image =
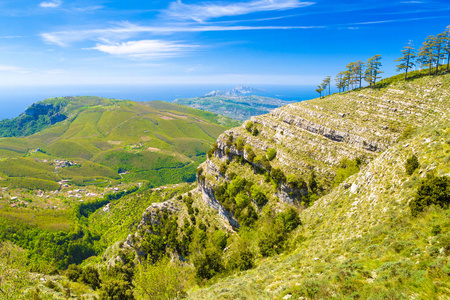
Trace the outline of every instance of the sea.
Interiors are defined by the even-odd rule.
[[[215,90],[226,90],[234,88],[236,85],[177,85],[174,84],[170,85],[88,85],[78,86],[74,85],[60,86],[0,86],[0,120],[15,118],[33,103],[49,98],[65,96],[97,96],[109,98],[139,101],[153,101],[155,100],[171,102],[179,98],[187,98],[203,96],[208,93]],[[297,102],[317,97],[313,86],[271,85],[249,85],[253,88],[265,91],[264,96],[268,96],[288,101]]]

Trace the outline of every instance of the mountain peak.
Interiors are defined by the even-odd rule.
[[[206,97],[215,96],[243,96],[251,94],[254,95],[262,95],[267,94],[267,92],[263,90],[257,89],[250,87],[241,85],[237,85],[235,88],[227,90],[216,90],[209,93],[205,95]]]

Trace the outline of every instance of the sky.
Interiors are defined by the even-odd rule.
[[[410,39],[419,47],[427,36],[441,33],[450,23],[450,0],[422,0],[418,1],[386,0],[279,0],[211,1],[181,0],[170,1],[110,0],[0,0],[0,86],[73,85],[168,84],[247,84],[316,85],[327,75],[334,76],[350,62],[360,60],[366,61],[371,55],[382,54],[384,76],[395,74],[395,60]]]

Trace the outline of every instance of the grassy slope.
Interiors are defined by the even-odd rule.
[[[215,114],[165,102],[153,102],[145,103],[114,100],[95,97],[70,97],[44,100],[43,103],[65,102],[64,111],[69,118],[29,137],[21,138],[0,138],[0,153],[3,158],[30,156],[39,159],[50,159],[61,158],[74,160],[82,164],[81,168],[69,168],[61,170],[56,178],[52,170],[46,170],[47,166],[39,172],[27,172],[27,176],[34,178],[51,177],[55,180],[81,178],[90,182],[95,176],[119,179],[117,172],[126,170],[132,173],[125,179],[134,180],[148,180],[155,185],[178,182],[188,180],[194,173],[195,167],[202,161],[207,150],[216,137],[227,128],[239,124],[234,121]],[[12,162],[9,158],[8,161],[0,163],[1,172],[6,176],[17,177],[16,171],[21,169],[23,160]],[[14,169],[1,166],[15,164]],[[42,152],[33,153],[30,151],[39,148]],[[46,177],[41,174],[49,171]],[[37,161],[34,165],[41,165]]]
[[[303,227],[298,229],[290,243],[290,252],[267,259],[260,258],[255,269],[218,279],[212,286],[191,290],[190,299],[280,299],[289,294],[292,299],[366,298],[377,299],[400,299],[414,297],[420,299],[446,299],[450,291],[450,262],[442,247],[444,236],[448,236],[450,211],[432,207],[416,218],[411,217],[408,205],[417,188],[420,177],[432,171],[439,175],[450,175],[450,125],[448,121],[450,75],[435,78],[423,78],[413,81],[396,83],[386,89],[358,91],[305,102],[289,106],[289,110],[306,107],[320,116],[322,122],[350,131],[362,129],[361,136],[393,146],[381,154],[372,153],[373,160],[357,174],[350,177],[328,195],[323,197],[301,213]],[[421,166],[411,177],[405,174],[404,162],[413,153],[417,154]],[[293,142],[290,150],[282,150],[281,155],[292,155],[290,161],[305,161],[298,154],[311,144],[301,144]],[[326,158],[326,152],[332,148],[312,142],[317,151],[308,155],[314,157],[313,162]],[[415,125],[416,131],[412,138],[394,144],[408,124]],[[335,123],[339,112],[345,113],[351,121]],[[313,142],[321,138],[302,131],[303,135]],[[233,129],[233,133],[241,133],[250,138],[243,129]],[[328,163],[340,160],[335,154]],[[350,193],[352,183],[356,188],[356,193]],[[264,138],[271,135],[263,130]],[[241,171],[245,175],[251,176],[249,172]],[[440,233],[435,232],[439,224]]]

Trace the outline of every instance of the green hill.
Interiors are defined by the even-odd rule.
[[[447,299],[450,292],[450,237],[449,232],[450,178],[450,73],[432,77],[420,77],[406,81],[399,78],[389,78],[377,86],[284,106],[224,132],[208,152],[206,161],[196,169],[197,182],[160,189],[132,186],[94,201],[81,202],[74,206],[73,225],[64,232],[50,232],[17,225],[18,209],[8,223],[0,218],[1,235],[24,249],[31,266],[43,274],[44,284],[28,274],[29,286],[39,286],[38,294],[63,298],[63,291],[77,297],[116,297],[120,299],[178,298],[199,299]],[[38,180],[52,182],[45,169],[36,167],[52,151],[60,150],[68,142],[67,151],[91,154],[79,160],[81,167],[64,167],[64,172],[78,168],[114,165],[133,173],[120,175],[134,177],[143,160],[152,159],[153,166],[170,165],[176,168],[181,161],[146,156],[140,144],[126,143],[128,133],[141,126],[130,105],[125,114],[112,118],[97,108],[84,110],[80,120],[67,120],[24,139],[16,146],[11,138],[5,139],[5,151],[18,154],[24,145],[45,136],[50,144],[60,142],[52,149],[43,145],[40,151],[15,160],[28,159],[24,166]],[[151,109],[158,109],[157,116],[149,115],[148,127],[154,125],[152,139],[158,140],[158,154],[178,148],[177,157],[193,159],[200,146],[188,143],[194,138],[189,133],[202,137],[202,132],[193,127],[186,131],[181,120],[200,117],[182,113],[176,105],[169,110],[159,101]],[[0,264],[6,272],[27,270],[14,262],[20,261],[22,250],[4,242],[0,247]],[[79,144],[87,149],[75,148],[80,138],[98,142]],[[55,210],[51,216],[56,220],[63,220],[63,213]],[[105,124],[101,120],[117,119],[119,125]],[[14,286],[14,278],[7,278],[2,285]],[[11,161],[6,160],[2,173],[10,169]],[[99,141],[97,137],[111,135],[115,138]],[[52,139],[52,132],[60,134],[64,139]],[[64,270],[71,262],[81,265]],[[4,257],[12,257],[10,268]],[[61,275],[55,275],[51,268],[56,267]],[[44,261],[50,266],[38,268]],[[118,154],[116,148],[125,146]]]
[[[11,179],[15,182],[14,186],[28,187],[24,178],[56,181],[61,180],[71,180],[79,185],[101,178],[130,181],[145,180],[155,186],[172,183],[194,180],[195,167],[204,160],[208,147],[223,130],[237,124],[234,120],[214,114],[165,102],[137,102],[91,97],[66,97],[45,100],[32,105],[20,116],[14,119],[1,121],[0,131],[3,136],[11,135],[15,137],[0,138],[0,171],[3,175],[3,184],[10,185]],[[45,183],[41,188],[50,187]],[[61,164],[55,160],[66,161]],[[19,182],[16,178],[22,178]]]

